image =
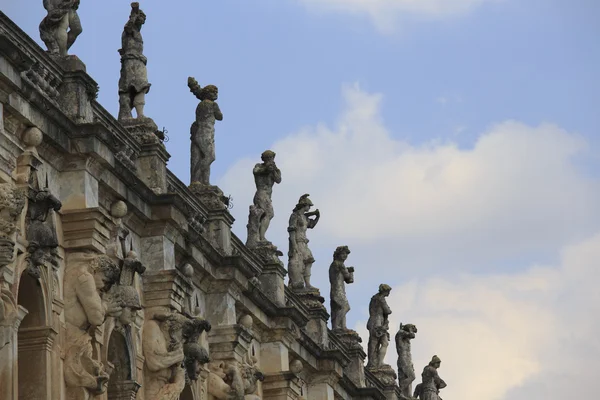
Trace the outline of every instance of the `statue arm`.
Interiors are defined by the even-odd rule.
[[[308,218],[308,228],[312,229],[313,228],[316,226],[319,221],[320,217],[320,213],[316,212],[315,213],[315,218],[313,219]]]
[[[214,116],[216,120],[221,121],[223,120],[223,115],[220,109],[220,108],[217,103],[214,103]]]
[[[352,283],[353,281],[353,272],[349,271],[349,269],[342,264],[340,268],[340,270],[346,283]]]
[[[153,338],[163,336],[163,334],[157,323],[151,323],[144,326],[143,348],[145,349],[144,353],[146,365],[151,372],[156,372],[165,369],[182,362],[184,358],[183,348],[180,345],[176,350],[170,351],[161,351],[156,349],[158,342]]]
[[[389,306],[385,300],[383,300],[382,305],[383,313],[387,319],[387,315],[391,314],[392,312],[391,308]]]
[[[273,178],[276,183],[281,183],[281,173],[280,169],[275,166],[273,172]]]
[[[256,164],[253,170],[253,174],[256,175],[265,175],[268,171],[265,165],[263,164]]]
[[[433,378],[435,384],[438,389],[442,389],[446,387],[447,386],[445,382],[440,378],[438,373],[437,372],[435,369]]]
[[[105,319],[105,310],[101,299],[97,292],[94,280],[91,274],[85,273],[78,277],[76,289],[76,295],[83,308],[89,323],[93,326],[101,326]]]

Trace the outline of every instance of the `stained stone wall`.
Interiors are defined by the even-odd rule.
[[[233,217],[219,202],[193,192],[165,167],[170,155],[145,124],[121,124],[96,101],[98,86],[86,72],[85,63],[74,56],[50,56],[0,11],[0,371],[0,400],[146,399],[275,399],[397,399],[400,393],[394,384],[383,382],[364,368],[365,352],[354,335],[339,335],[326,328],[329,314],[319,301],[297,295],[283,284],[286,271],[281,264],[262,259],[231,232]]]

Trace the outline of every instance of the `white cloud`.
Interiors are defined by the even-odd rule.
[[[464,14],[483,4],[500,0],[299,0],[312,10],[330,12],[338,12],[367,15],[375,24],[378,29],[384,32],[389,32],[394,30],[397,22],[400,17],[412,16],[424,18],[444,18]]]
[[[390,321],[394,335],[400,322],[416,324],[419,330],[417,339],[412,342],[417,376],[434,353],[442,358],[441,376],[448,384],[441,397],[469,400],[527,400],[569,398],[592,398],[597,391],[591,384],[596,370],[593,366],[600,355],[600,340],[597,333],[600,328],[600,293],[595,286],[599,280],[600,238],[599,234],[581,243],[563,249],[560,265],[553,267],[533,267],[521,273],[498,275],[478,275],[448,276],[410,282],[393,288],[388,301],[394,309]],[[396,353],[393,344],[388,351],[387,362],[395,366]],[[363,322],[356,324],[364,339],[368,337]]]
[[[381,94],[368,94],[355,85],[342,88],[346,109],[333,129],[322,124],[306,128],[279,141],[272,146],[283,175],[283,183],[274,189],[275,218],[269,235],[281,235],[280,245],[287,243],[285,232],[289,213],[302,193],[309,193],[322,214],[321,222],[311,235],[315,242],[358,244],[378,243],[384,246],[392,245],[407,263],[418,263],[429,257],[429,264],[453,262],[487,263],[491,260],[519,258],[528,253],[558,248],[593,232],[600,224],[600,192],[598,182],[584,176],[572,161],[573,157],[587,150],[585,139],[549,124],[533,127],[514,121],[493,125],[478,138],[472,149],[462,149],[450,141],[439,140],[413,145],[392,137],[384,125],[379,112],[382,99]],[[247,204],[251,204],[254,188],[251,172],[253,164],[260,160],[258,155],[253,159],[242,160],[232,167],[219,184],[235,198],[235,216],[245,225],[247,214]]]
[[[335,245],[348,244],[353,251],[349,264],[356,265],[355,283],[347,288],[351,305],[350,322],[366,315],[366,306],[380,279],[392,284],[393,331],[401,320],[418,324],[420,334],[414,343],[415,365],[418,375],[430,356],[437,353],[444,361],[440,372],[449,384],[443,397],[460,397],[467,400],[528,400],[590,396],[595,361],[600,355],[600,344],[597,338],[600,298],[594,286],[599,281],[600,235],[594,236],[600,229],[600,183],[577,168],[576,159],[587,151],[586,139],[550,124],[531,126],[513,120],[489,126],[470,148],[461,148],[451,141],[439,139],[416,145],[391,136],[380,114],[382,95],[366,93],[357,84],[342,88],[345,109],[332,128],[322,123],[302,129],[273,144],[283,176],[282,184],[274,188],[273,196],[276,215],[267,236],[285,251],[287,219],[300,194],[310,193],[323,218],[309,238],[317,262],[312,270],[324,296],[328,293],[326,271]],[[251,170],[259,155],[236,163],[218,184],[235,198],[236,231],[244,237],[248,208],[255,190]],[[553,259],[553,252],[558,260],[537,267],[537,259]],[[388,360],[395,366],[395,348],[389,347]],[[405,276],[412,276],[407,283],[399,284]],[[357,325],[364,333],[364,321]]]

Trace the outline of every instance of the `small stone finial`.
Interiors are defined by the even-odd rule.
[[[188,278],[192,278],[194,274],[194,269],[192,265],[188,263],[186,263],[182,268],[182,270],[181,270],[184,276],[185,276]]]
[[[249,220],[247,227],[248,231],[247,246],[254,249],[262,244],[270,244],[265,236],[271,221],[274,216],[274,212],[271,198],[273,187],[275,183],[281,183],[281,172],[275,163],[275,152],[266,149],[261,155],[262,163],[256,164],[253,170],[255,181],[256,191],[250,211]]]
[[[127,214],[128,210],[127,204],[123,201],[121,200],[117,200],[111,204],[110,213],[112,217],[119,219],[123,218],[126,214]]]
[[[191,144],[191,162],[190,166],[191,178],[191,184],[198,182],[205,186],[210,186],[210,170],[211,164],[216,160],[214,139],[215,131],[215,121],[222,121],[223,115],[216,101],[218,98],[218,88],[212,84],[202,88],[195,78],[189,76],[188,81],[188,86],[190,90],[200,101],[196,109],[196,117],[190,128]]]
[[[288,253],[288,260],[289,285],[293,290],[314,289],[310,282],[312,264],[316,262],[308,246],[307,230],[312,229],[316,226],[320,218],[320,212],[318,209],[311,212],[310,208],[314,205],[309,198],[309,194],[304,194],[300,198],[297,204],[293,210],[289,220],[288,230],[290,247]]]
[[[136,109],[136,120],[144,119],[145,95],[149,92],[151,85],[148,81],[147,74],[147,59],[143,53],[144,45],[141,30],[146,20],[146,15],[139,7],[138,1],[131,3],[131,12],[122,34],[122,47],[119,51],[121,58],[121,67],[119,83],[119,110],[118,119],[121,121],[132,119],[132,110]]]
[[[33,126],[28,128],[23,132],[22,139],[23,143],[27,146],[26,149],[28,151],[33,151],[42,143],[43,139],[43,134],[39,128]]]
[[[242,326],[248,329],[252,328],[253,324],[253,320],[251,316],[247,314],[244,314],[244,315],[240,317],[238,323]]]
[[[48,14],[41,22],[39,28],[41,38],[48,48],[48,53],[53,56],[66,57],[70,48],[74,43],[77,38],[82,32],[82,26],[77,11],[80,4],[80,0],[44,0],[43,4]]]
[[[302,361],[298,359],[294,359],[291,363],[290,361],[289,369],[291,373],[298,374],[303,370],[303,365]]]

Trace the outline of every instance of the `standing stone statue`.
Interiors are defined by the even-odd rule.
[[[255,165],[253,171],[256,187],[256,191],[250,211],[248,226],[248,236],[246,245],[250,248],[255,248],[259,245],[265,243],[270,244],[265,235],[271,220],[274,216],[274,212],[271,198],[272,194],[273,185],[281,183],[281,172],[275,163],[275,151],[267,150],[262,153],[261,158],[263,162]]]
[[[320,218],[320,213],[318,209],[312,212],[309,211],[313,204],[308,194],[304,194],[300,198],[291,215],[289,220],[288,233],[289,233],[288,270],[290,280],[289,285],[293,290],[304,289],[311,289],[314,287],[310,284],[311,268],[315,260],[308,246],[307,230],[312,229],[316,226]],[[311,219],[312,215],[316,218]]]
[[[440,358],[436,355],[434,355],[431,361],[424,369],[422,373],[422,383],[418,385],[415,391],[415,396],[422,400],[440,400],[439,391],[447,386],[445,382],[439,377],[437,370],[441,364]]]
[[[330,299],[331,301],[331,312],[332,330],[339,330],[344,331],[348,330],[346,324],[346,316],[350,309],[350,306],[346,296],[345,283],[349,284],[354,282],[354,267],[345,267],[344,263],[350,253],[348,246],[338,246],[333,255],[333,260],[329,270],[329,278],[331,285]]]
[[[124,25],[124,30],[122,34],[122,48],[118,50],[121,57],[121,67],[119,83],[119,110],[118,119],[121,120],[132,118],[132,109],[135,108],[137,119],[144,117],[145,95],[149,92],[151,84],[148,82],[146,65],[148,60],[143,54],[143,39],[141,33],[141,29],[146,20],[146,15],[139,7],[138,1],[131,3],[131,11],[128,22]]]
[[[389,324],[388,317],[392,312],[385,299],[391,292],[391,287],[386,284],[380,284],[378,293],[371,298],[369,306],[369,318],[367,324],[367,328],[369,332],[368,353],[368,362],[366,368],[376,370],[380,368],[384,365],[384,360],[389,342]]]
[[[43,0],[43,5],[48,13],[39,25],[40,36],[46,45],[51,55],[64,57],[68,55],[67,51],[72,46],[76,39],[82,32],[82,28],[77,11],[80,4],[80,0]]]
[[[210,185],[210,166],[215,160],[215,120],[222,121],[223,115],[216,101],[218,98],[218,88],[213,85],[207,85],[203,89],[193,77],[188,77],[188,86],[190,90],[200,101],[196,109],[196,120],[192,125],[190,130],[191,138],[191,183],[198,182],[206,186]]]
[[[401,394],[403,396],[407,399],[411,399],[411,385],[415,378],[415,373],[411,353],[411,340],[415,338],[417,331],[416,325],[410,324],[401,324],[395,337],[396,347],[398,358],[397,366],[398,368],[398,377]]]

